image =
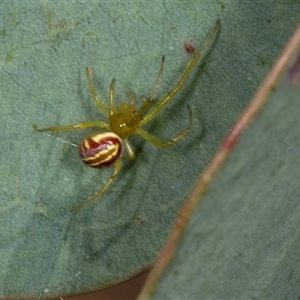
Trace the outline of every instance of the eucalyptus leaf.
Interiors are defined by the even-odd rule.
[[[82,293],[106,287],[127,279],[152,264],[163,245],[177,213],[200,173],[213,156],[221,141],[273,63],[298,21],[300,11],[298,2],[214,1],[167,2],[159,1],[138,2],[52,1],[0,1],[0,76],[1,80],[0,99],[0,164],[0,201],[1,205],[0,232],[0,294],[2,298],[51,297]],[[79,159],[77,146],[91,130],[85,130],[56,133],[38,133],[33,131],[34,123],[39,127],[74,124],[79,122],[104,119],[90,95],[85,74],[85,67],[93,68],[97,93],[104,103],[108,103],[108,89],[112,78],[116,78],[116,103],[128,101],[127,92],[131,90],[139,96],[150,96],[153,90],[162,55],[166,58],[164,75],[157,99],[161,98],[174,87],[193,55],[185,50],[184,43],[191,42],[197,50],[218,18],[221,22],[220,32],[202,60],[189,77],[181,92],[147,128],[148,132],[166,141],[185,128],[188,122],[187,103],[191,106],[193,113],[193,129],[191,134],[170,149],[158,149],[136,136],[131,139],[137,159],[125,163],[118,180],[100,200],[84,208],[70,219],[70,210],[93,196],[103,185],[112,173],[113,169],[95,170],[87,167]]]
[[[233,152],[213,181],[194,213],[176,251],[176,254],[167,269],[152,299],[297,299],[300,294],[299,248],[300,244],[300,184],[299,152],[300,144],[299,136],[300,126],[299,114],[300,108],[300,85],[292,88],[288,82],[288,76],[285,74],[269,97],[266,104],[242,136]]]

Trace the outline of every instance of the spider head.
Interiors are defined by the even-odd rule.
[[[117,134],[122,139],[134,134],[139,125],[142,118],[142,116],[139,111],[134,105],[125,103],[122,103],[119,109],[116,114],[114,114],[109,117],[110,121],[110,127],[111,131]]]

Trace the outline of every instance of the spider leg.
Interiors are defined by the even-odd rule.
[[[136,131],[136,133],[143,137],[144,139],[158,147],[163,148],[168,147],[174,144],[184,137],[191,131],[192,125],[192,114],[190,106],[188,105],[189,118],[189,122],[188,126],[185,130],[180,133],[175,137],[174,138],[167,142],[163,142],[157,138],[150,134],[144,130],[139,128]]]
[[[162,79],[163,69],[164,71],[164,64],[165,58],[163,55],[162,59],[159,72],[158,75],[152,95],[150,99],[147,100],[149,101],[153,101],[156,96],[158,89]]]
[[[93,73],[92,69],[86,67],[86,74],[88,82],[89,88],[93,97],[94,100],[99,109],[107,116],[108,116],[108,113],[106,108],[103,103],[102,103],[98,97],[94,84],[92,80],[91,75]]]
[[[204,42],[204,43],[201,49],[196,53],[185,71],[182,76],[173,90],[169,92],[166,96],[155,105],[153,109],[146,114],[143,118],[140,124],[143,125],[147,123],[155,117],[173,98],[179,91],[182,87],[185,81],[192,70],[201,56],[204,52],[209,44],[212,40],[218,30],[218,29],[220,25],[220,21],[218,20],[215,25],[212,29]]]
[[[100,127],[108,130],[109,129],[109,125],[107,123],[100,121],[92,121],[88,122],[84,122],[76,124],[63,126],[55,126],[39,129],[38,130],[35,124],[34,126],[34,130],[39,132],[52,131],[61,131],[77,129],[84,129],[90,127]]]
[[[128,155],[127,157],[122,157],[122,159],[126,159],[130,160],[134,159],[135,155],[135,154],[131,145],[128,139],[129,138],[125,138],[124,140],[123,138],[123,142],[126,148]]]
[[[115,91],[114,86],[115,82],[115,78],[113,78],[111,83],[110,86],[110,102],[109,117],[110,117],[116,113],[115,100]]]
[[[129,100],[130,105],[135,105],[136,101],[136,94],[130,89],[129,88],[127,92],[126,90],[127,98],[128,96]]]
[[[72,212],[75,213],[79,211],[79,210],[92,203],[99,199],[108,189],[113,182],[116,178],[121,170],[122,162],[123,161],[119,160],[115,163],[114,168],[114,172],[111,176],[110,178],[100,191],[91,199],[85,202],[72,209]]]
[[[153,101],[156,96],[158,89],[162,79],[162,75],[164,68],[164,62],[165,60],[163,55],[162,59],[159,72],[151,98],[148,98],[144,96],[141,97],[143,104],[140,108],[139,111],[140,115],[144,115],[145,112],[153,105]],[[143,123],[143,120],[142,121]]]

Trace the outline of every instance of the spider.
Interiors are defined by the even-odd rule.
[[[156,104],[154,101],[161,79],[164,67],[164,55],[162,58],[158,77],[151,97],[144,100],[140,108],[135,107],[136,97],[132,91],[130,94],[128,103],[122,103],[117,108],[115,104],[115,77],[111,82],[109,89],[109,106],[107,109],[101,100],[99,99],[91,76],[93,72],[90,68],[86,68],[86,74],[90,91],[96,104],[100,110],[107,118],[109,122],[97,121],[92,121],[63,126],[56,126],[39,129],[34,125],[34,129],[39,132],[52,131],[59,131],[79,129],[83,129],[91,127],[101,127],[102,131],[97,131],[87,136],[81,143],[79,147],[79,155],[84,163],[91,167],[98,168],[107,167],[114,164],[114,172],[106,183],[98,193],[91,199],[82,203],[71,211],[76,212],[100,198],[108,189],[114,181],[120,172],[123,159],[134,159],[135,156],[134,151],[128,139],[132,134],[137,134],[149,142],[160,148],[168,147],[176,143],[187,135],[191,131],[192,125],[192,112],[188,104],[189,123],[186,129],[167,142],[163,142],[141,128],[155,117],[174,97],[179,92],[188,76],[207,47],[215,35],[221,22],[217,21],[215,25],[211,30],[202,47],[194,56],[176,86],[159,101]],[[127,151],[128,157],[122,156],[124,145]]]

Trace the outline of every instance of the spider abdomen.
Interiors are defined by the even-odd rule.
[[[99,168],[105,167],[109,166],[117,161],[120,157],[122,153],[123,144],[121,138],[116,134],[112,132],[97,132],[91,134],[84,139],[81,144],[79,148],[79,154],[83,162],[92,167]]]

